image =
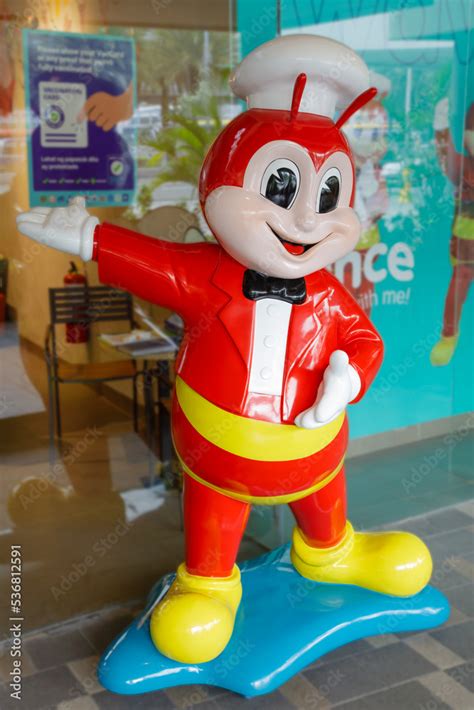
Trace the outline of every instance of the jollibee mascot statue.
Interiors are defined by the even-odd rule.
[[[241,573],[235,561],[252,505],[288,504],[296,520],[291,547],[291,564],[301,578],[326,585],[350,585],[393,597],[415,596],[429,582],[432,566],[429,551],[421,540],[406,532],[356,533],[347,518],[344,458],[348,441],[347,407],[362,399],[382,363],[383,341],[359,305],[325,268],[354,248],[360,236],[360,224],[353,208],[355,190],[353,157],[341,129],[353,113],[373,98],[367,66],[351,49],[333,40],[308,34],[280,37],[252,51],[235,70],[230,83],[235,94],[248,103],[248,109],[225,127],[208,152],[200,177],[200,199],[205,218],[218,243],[175,244],[137,234],[89,216],[83,198],[75,198],[65,208],[35,208],[18,216],[19,231],[48,245],[98,263],[100,280],[181,314],[186,330],[177,362],[172,422],[172,437],[184,474],[185,558],[169,588],[154,607],[144,632],[174,670],[185,664],[204,666],[224,652],[231,639],[242,595]],[[264,604],[272,604],[272,589],[263,588]]]

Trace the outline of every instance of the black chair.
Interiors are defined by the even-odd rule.
[[[81,328],[90,328],[92,324],[100,322],[127,321],[131,330],[135,326],[133,315],[133,301],[129,293],[104,286],[77,285],[49,289],[50,317],[51,321],[47,329],[45,340],[45,356],[47,365],[48,385],[50,438],[54,439],[54,430],[59,440],[62,435],[61,413],[59,391],[59,385],[65,383],[89,384],[130,379],[133,385],[133,417],[135,432],[138,426],[137,379],[138,373],[135,361],[131,359],[97,363],[75,364],[67,363],[60,359],[60,341],[55,327],[68,324]],[[65,332],[62,341],[66,342]]]

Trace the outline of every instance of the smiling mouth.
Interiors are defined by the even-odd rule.
[[[315,244],[303,244],[286,240],[279,235],[272,226],[267,223],[267,225],[280,242],[285,248],[287,252],[293,255],[300,255],[304,253]]]

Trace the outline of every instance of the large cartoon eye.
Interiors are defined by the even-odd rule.
[[[265,197],[277,205],[286,209],[290,208],[294,201],[298,191],[300,180],[300,175],[297,166],[291,161],[287,159],[276,159],[269,164],[264,173],[262,180],[260,193]]]
[[[341,176],[339,170],[334,167],[328,170],[324,175],[319,186],[316,204],[316,212],[321,213],[326,213],[335,209],[337,205],[341,186]]]

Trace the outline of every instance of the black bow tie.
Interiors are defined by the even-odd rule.
[[[267,276],[253,270],[247,269],[244,274],[243,283],[243,293],[245,297],[251,300],[258,300],[264,298],[272,298],[285,301],[292,304],[302,304],[306,298],[306,286],[304,278],[288,279]]]

